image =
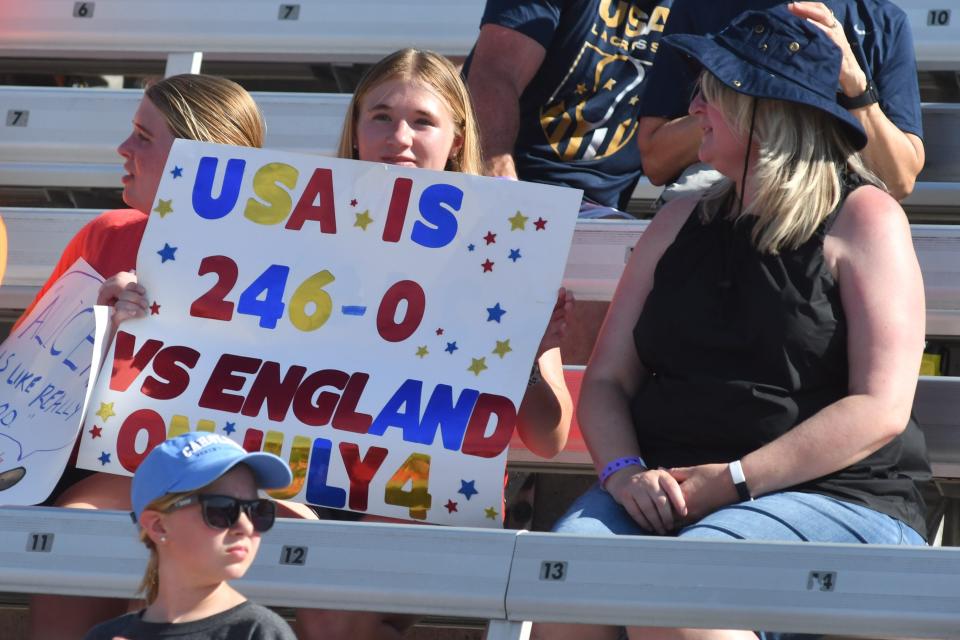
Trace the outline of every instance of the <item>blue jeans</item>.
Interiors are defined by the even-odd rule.
[[[703,540],[799,541],[907,545],[924,545],[925,541],[915,530],[896,519],[866,507],[818,494],[789,491],[764,496],[752,501],[729,505],[680,530],[675,537]],[[654,535],[641,528],[623,508],[605,491],[596,484],[576,501],[554,526],[553,531],[586,535]],[[780,640],[819,637],[811,635],[760,633],[761,639]]]

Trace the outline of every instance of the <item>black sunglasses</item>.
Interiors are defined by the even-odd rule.
[[[180,500],[172,504],[169,510],[172,511],[197,503],[201,504],[201,511],[204,522],[210,527],[216,529],[229,529],[238,521],[241,511],[246,514],[257,532],[266,532],[273,526],[276,516],[276,504],[273,500],[259,498],[251,500],[243,500],[229,496],[208,494],[196,494]]]

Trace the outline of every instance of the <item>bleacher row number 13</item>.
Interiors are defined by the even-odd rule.
[[[565,580],[567,573],[567,562],[561,561],[543,561],[540,568],[539,579],[542,581],[561,581]]]

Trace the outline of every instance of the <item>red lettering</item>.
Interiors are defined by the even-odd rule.
[[[319,221],[321,233],[330,234],[336,234],[336,222],[332,175],[332,170],[318,168],[314,172],[306,186],[287,223],[284,228],[299,231],[307,220]],[[318,195],[321,203],[317,206],[313,205]]]
[[[273,421],[283,421],[288,411],[295,394],[306,371],[305,367],[299,366],[291,366],[284,378],[280,378],[280,364],[272,361],[265,361],[260,369],[243,406],[241,413],[246,416],[257,417],[266,401],[268,409],[268,418]]]
[[[244,400],[243,396],[226,393],[226,391],[240,391],[246,383],[246,378],[234,374],[239,373],[252,374],[258,370],[262,361],[259,359],[229,354],[223,354],[217,363],[202,393],[198,404],[200,407],[236,413],[241,410]]]
[[[315,392],[324,387],[331,386],[340,390],[346,386],[349,376],[343,371],[327,369],[315,372],[305,379],[294,396],[293,405],[294,414],[299,421],[306,425],[313,426],[322,426],[329,423],[340,396],[335,393],[325,391],[321,393],[314,399]]]
[[[117,437],[117,458],[123,468],[132,473],[137,469],[142,461],[151,450],[166,439],[166,428],[162,417],[155,411],[148,409],[140,409],[130,414],[122,424]],[[141,430],[147,432],[147,444],[144,451],[137,453],[136,448],[136,441]]]
[[[332,426],[337,429],[359,433],[367,433],[373,420],[371,415],[357,412],[357,405],[369,378],[368,374],[357,372],[351,376],[333,418]]]
[[[402,233],[409,202],[413,181],[408,178],[396,178],[389,206],[382,239],[387,242],[398,242]]]
[[[261,451],[264,437],[263,431],[253,428],[248,428],[245,433],[242,447],[249,452],[256,452]]]
[[[162,347],[164,342],[153,339],[147,340],[135,354],[133,353],[136,339],[133,335],[120,330],[115,337],[114,362],[109,388],[114,391],[126,391],[132,383],[146,367]]]
[[[159,400],[168,400],[176,398],[184,392],[188,386],[190,381],[189,373],[179,365],[183,365],[188,369],[192,369],[198,362],[200,355],[198,351],[185,346],[173,346],[165,348],[159,352],[153,362],[154,373],[162,378],[148,376],[141,387],[141,391],[144,395]]]
[[[377,329],[382,338],[390,342],[400,342],[410,337],[418,328],[423,318],[425,310],[425,293],[418,283],[411,280],[404,280],[396,283],[390,287],[384,295],[378,310],[377,319]],[[403,319],[398,323],[396,319],[396,315],[400,301],[406,301],[407,305]]]
[[[464,454],[487,458],[493,458],[500,454],[508,445],[512,435],[516,419],[516,409],[510,400],[502,396],[483,393],[479,397],[475,406],[468,424],[461,449]],[[497,423],[493,434],[486,438],[485,434],[491,415],[496,417]]]
[[[367,511],[369,484],[379,469],[386,457],[388,452],[385,448],[373,446],[369,448],[365,457],[361,459],[359,455],[359,446],[353,443],[341,442],[339,446],[345,469],[350,481],[349,498],[349,508],[358,511]]]

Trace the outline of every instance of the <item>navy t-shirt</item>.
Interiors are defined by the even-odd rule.
[[[519,177],[524,180],[581,188],[588,200],[610,206],[619,206],[621,194],[628,196],[642,171],[636,140],[637,110],[668,17],[671,0],[488,0],[481,24],[495,24],[515,30],[537,41],[547,51],[542,65],[520,98],[520,125],[514,155]],[[469,74],[469,60],[463,74]]]
[[[905,13],[888,0],[824,0],[844,27],[847,37],[856,36],[856,42],[851,41],[853,50],[868,77],[873,79],[879,95],[879,105],[884,113],[900,130],[922,137],[922,124],[919,90],[912,34]],[[673,119],[686,115],[695,86],[696,77],[688,61],[675,49],[665,47],[658,54],[640,110],[640,115]],[[783,0],[674,0],[664,35],[679,33],[703,35],[720,31],[742,12],[751,9],[761,10],[781,4]]]

